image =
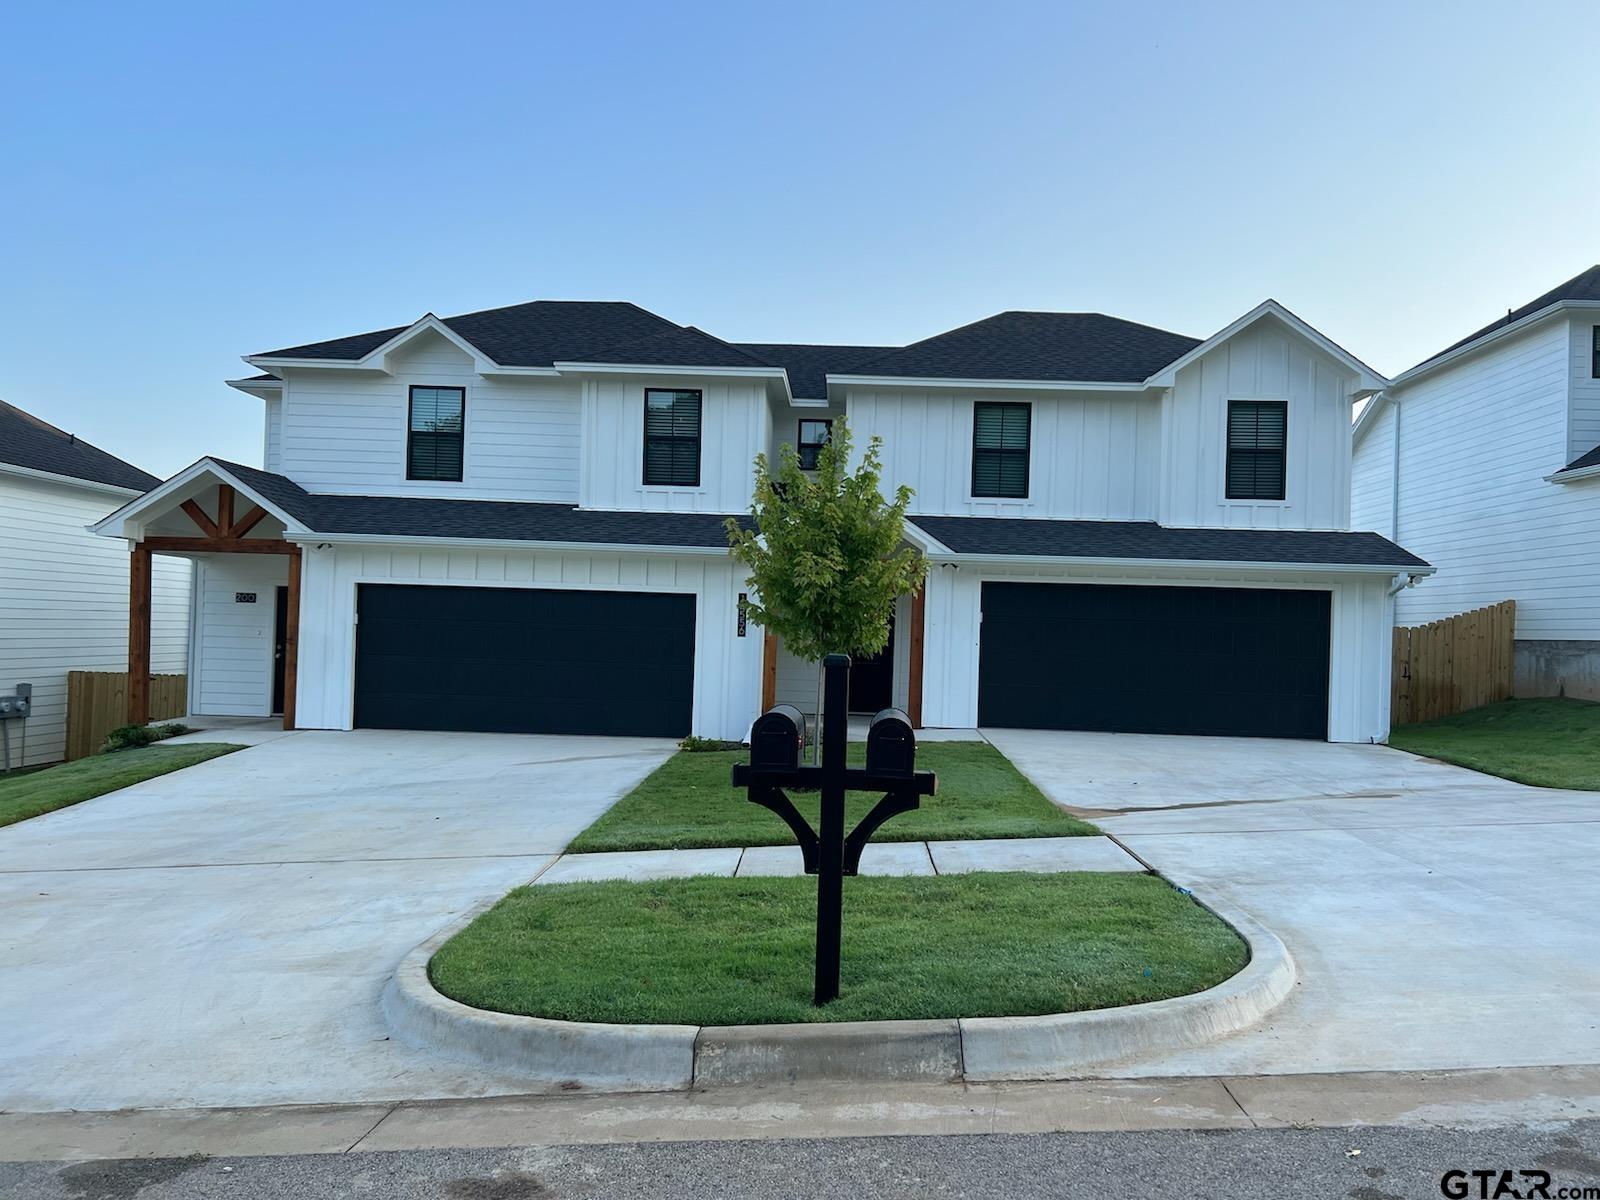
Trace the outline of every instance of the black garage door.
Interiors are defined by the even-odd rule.
[[[1326,738],[1331,599],[1328,592],[1255,589],[983,583],[978,721],[988,726],[1156,733]]]
[[[695,598],[689,595],[502,588],[366,585],[359,587],[354,722],[357,727],[529,733],[683,736],[691,731]]]

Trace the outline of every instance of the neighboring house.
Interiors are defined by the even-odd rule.
[[[30,717],[11,728],[13,765],[51,763],[64,757],[68,673],[72,670],[123,671],[127,666],[129,619],[129,554],[125,548],[89,532],[88,527],[116,507],[160,483],[155,477],[13,406],[0,401],[0,693],[10,693],[19,682],[35,687]],[[190,565],[181,559],[158,559],[152,589],[152,668],[158,672],[182,673],[187,667]]]
[[[787,696],[810,708],[817,674],[744,620],[745,574],[726,554],[725,517],[748,511],[754,456],[790,442],[808,457],[828,438],[830,421],[847,415],[860,447],[882,435],[886,481],[917,490],[907,535],[932,564],[925,589],[898,602],[891,647],[852,669],[851,710],[899,705],[926,726],[998,725],[1375,740],[1387,736],[1392,590],[1431,568],[1379,535],[1349,532],[1350,410],[1387,382],[1271,300],[1204,341],[1097,314],[1005,313],[903,348],[729,343],[622,303],[535,302],[247,356],[260,374],[231,385],[264,401],[264,470],[205,458],[98,525],[101,533],[133,540],[135,561],[152,551],[197,555],[192,685],[197,712],[271,713],[300,726],[744,737],[763,704]]]
[[[1396,616],[1400,624],[1415,625],[1507,599],[1516,600],[1516,690],[1519,695],[1562,694],[1600,700],[1600,266],[1595,266],[1399,375],[1364,410],[1354,429],[1354,525],[1401,541],[1439,567],[1438,578],[1398,596]]]

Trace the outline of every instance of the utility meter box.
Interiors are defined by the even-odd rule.
[[[0,721],[6,720],[25,719],[29,714],[31,707],[32,685],[27,683],[16,684],[15,690],[8,694],[0,694]]]

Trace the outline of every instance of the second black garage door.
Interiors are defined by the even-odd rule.
[[[689,733],[692,717],[695,599],[692,595],[504,588],[363,585],[359,586],[354,724],[361,728],[680,737]]]
[[[1330,595],[1327,591],[1089,585],[983,583],[978,722],[987,726],[1154,733],[1326,738],[1330,639]]]

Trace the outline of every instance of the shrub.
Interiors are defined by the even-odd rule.
[[[679,744],[679,748],[686,752],[705,752],[735,750],[740,749],[744,743],[700,737],[695,735],[690,735],[682,740]]]
[[[158,741],[192,732],[191,728],[177,722],[170,722],[156,726],[125,725],[112,730],[107,736],[103,751],[110,752],[143,747]]]

